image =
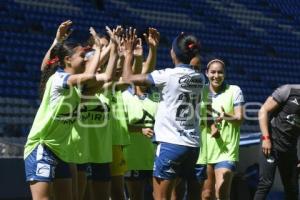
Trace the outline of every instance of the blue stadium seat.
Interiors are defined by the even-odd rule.
[[[44,54],[50,45],[60,22],[71,18],[74,22],[74,29],[79,31],[80,38],[84,38],[82,33],[87,33],[88,28],[91,24],[99,30],[103,29],[105,25],[115,25],[121,23],[134,25],[145,30],[149,26],[156,26],[161,33],[162,39],[158,52],[157,69],[173,66],[169,54],[171,43],[174,37],[182,31],[194,33],[201,39],[202,52],[202,69],[212,56],[223,58],[227,61],[227,82],[239,85],[243,89],[245,98],[251,101],[264,101],[274,88],[285,83],[300,83],[300,76],[294,71],[299,71],[300,60],[296,58],[300,52],[299,21],[300,2],[296,0],[266,0],[263,5],[261,1],[235,0],[225,2],[213,0],[196,0],[184,1],[180,0],[168,1],[153,0],[133,1],[117,1],[109,0],[105,1],[104,10],[98,10],[91,2],[79,0],[69,1],[56,1],[56,5],[51,4],[50,1],[45,1],[43,6],[39,6],[36,0],[31,0],[21,3],[5,0],[0,2],[0,89],[1,97],[38,100],[38,93],[39,67]],[[253,124],[245,127],[243,131],[254,131]],[[42,26],[40,32],[32,29],[33,24]],[[29,120],[24,128],[23,134],[28,133]],[[35,112],[37,104],[35,103],[31,112]]]

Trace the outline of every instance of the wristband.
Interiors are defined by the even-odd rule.
[[[269,135],[262,135],[261,138],[263,140],[270,140],[270,139]]]

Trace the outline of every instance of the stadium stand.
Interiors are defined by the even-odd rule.
[[[253,1],[241,0],[193,0],[189,1],[177,0],[172,1],[162,0],[144,0],[134,1],[106,0],[102,10],[97,9],[91,2],[80,0],[46,0],[42,1],[34,0],[1,0],[0,5],[0,14],[1,18],[0,29],[0,102],[1,106],[0,117],[0,135],[9,136],[7,126],[17,126],[20,132],[16,135],[26,137],[32,123],[39,102],[38,97],[38,86],[40,74],[39,67],[43,56],[50,44],[59,23],[67,19],[74,21],[74,38],[85,39],[88,33],[88,27],[93,26],[100,30],[106,25],[114,25],[118,24],[137,27],[140,34],[149,26],[156,27],[162,34],[161,44],[158,53],[158,68],[171,66],[168,47],[173,37],[180,31],[191,32],[199,36],[202,42],[202,69],[211,57],[219,57],[225,60],[227,66],[228,82],[240,85],[248,102],[257,102],[247,107],[247,114],[251,119],[246,120],[242,128],[242,134],[258,132],[257,120],[253,120],[257,114],[253,109],[259,109],[259,103],[263,102],[273,89],[282,84],[289,83],[299,83],[300,77],[297,72],[300,62],[296,55],[300,53],[300,42],[299,15],[300,5],[297,0],[289,0],[289,4],[283,0],[257,0]]]
[[[28,189],[23,181],[23,161],[19,159],[4,159],[8,158],[21,158],[23,154],[23,146],[30,129],[39,104],[39,91],[40,65],[43,57],[54,37],[58,25],[67,19],[71,19],[74,23],[74,39],[88,39],[88,27],[93,26],[98,31],[104,30],[105,25],[114,26],[118,24],[137,27],[139,36],[150,26],[157,28],[161,34],[161,40],[158,54],[157,69],[171,66],[169,55],[169,47],[173,38],[181,31],[193,33],[201,39],[202,53],[202,70],[204,70],[207,62],[212,58],[217,57],[222,59],[226,62],[227,80],[230,84],[237,84],[242,88],[247,104],[246,111],[247,117],[242,127],[241,145],[248,148],[241,148],[241,154],[245,155],[239,164],[240,168],[245,169],[256,161],[251,156],[254,152],[258,154],[258,148],[250,145],[259,143],[259,129],[257,119],[257,112],[260,106],[275,88],[286,83],[300,83],[299,69],[300,63],[299,55],[300,51],[300,0],[294,0],[179,0],[104,0],[103,8],[95,6],[95,1],[77,0],[0,0],[0,149],[0,158],[2,158],[2,180],[11,180],[11,174],[7,173],[10,168],[21,174],[15,174],[18,180],[5,183],[9,189],[0,191],[0,198],[7,197],[12,194],[29,195]],[[282,199],[282,193],[272,193],[270,199]]]

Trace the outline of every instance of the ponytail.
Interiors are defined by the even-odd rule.
[[[42,72],[40,80],[39,89],[39,96],[42,101],[44,93],[46,85],[46,84],[49,78],[54,74],[57,69],[57,66],[55,67],[48,68],[43,71]]]
[[[178,36],[174,39],[172,44],[172,48],[177,58],[182,62],[186,64],[189,64],[192,58],[199,54],[200,52],[200,47],[198,39],[195,36],[186,34],[182,33],[184,34],[182,34]]]

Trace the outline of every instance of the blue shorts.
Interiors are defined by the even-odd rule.
[[[199,152],[199,147],[190,147],[186,146],[167,143],[160,143],[157,148],[157,150],[154,165],[153,176],[158,178],[170,180],[170,179],[174,179],[178,177],[188,179],[195,179],[195,178],[199,180],[203,178],[204,174],[206,175],[206,170],[205,166],[199,166],[195,164],[198,158]]]
[[[131,171],[127,171],[124,176],[125,180],[133,181],[136,180],[143,180],[147,179],[152,178],[153,171],[151,170],[129,170]]]
[[[70,168],[68,163],[66,163],[58,158],[47,146],[40,144],[27,156],[28,157],[24,160],[25,164],[25,167],[26,181],[36,181],[49,182],[53,181],[54,178],[71,178],[71,173]]]
[[[109,181],[111,180],[110,163],[89,163],[91,164],[87,164],[86,167],[87,178],[88,180],[97,181]]]
[[[228,169],[232,171],[235,171],[236,169],[236,162],[232,161],[223,161],[216,163],[212,164],[215,170],[220,168],[224,168]]]

